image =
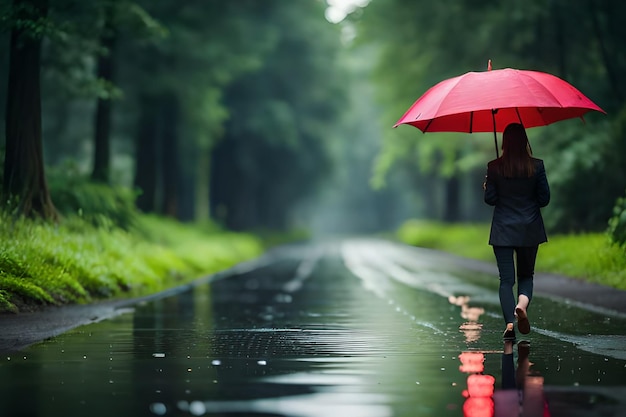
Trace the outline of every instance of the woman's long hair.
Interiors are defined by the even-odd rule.
[[[512,123],[507,126],[503,133],[502,153],[500,166],[502,175],[507,178],[520,178],[533,176],[535,172],[535,165],[532,156],[532,152],[525,129],[520,123]]]

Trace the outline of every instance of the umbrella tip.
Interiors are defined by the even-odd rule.
[[[488,61],[488,66],[487,70],[490,71],[492,70],[492,62],[490,58]]]

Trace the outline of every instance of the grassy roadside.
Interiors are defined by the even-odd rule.
[[[114,227],[96,227],[78,217],[66,218],[58,226],[30,220],[15,220],[0,215],[0,312],[28,311],[42,306],[92,302],[101,299],[145,295],[188,282],[200,276],[216,272],[260,255],[263,250],[263,243],[253,235],[225,232],[210,224],[185,225],[175,221],[152,216],[138,215],[134,227],[128,230]]]
[[[572,235],[549,235],[549,241],[540,246],[536,267],[537,271],[554,273],[626,290],[626,248],[610,243],[606,233],[589,233]],[[409,220],[398,229],[396,236],[399,240],[405,243],[444,251],[468,258],[491,262],[495,262],[491,246],[488,246],[489,224],[448,224],[426,221]]]
[[[61,224],[55,225],[29,220],[13,220],[0,214],[0,313],[34,310],[42,306],[92,302],[98,300],[146,295],[189,282],[201,276],[223,270],[240,262],[259,256],[276,236],[260,233],[256,235],[226,232],[211,224],[182,224],[176,221],[147,215],[137,215],[134,227],[127,230],[111,226],[96,226],[78,217],[66,218]],[[582,235],[550,235],[548,243],[541,245],[536,271],[557,273],[626,290],[626,249],[610,244],[606,234],[591,233]],[[494,262],[492,250],[488,243],[489,224],[447,224],[412,220],[405,223],[395,234],[398,239],[408,244],[441,250],[472,259]],[[297,236],[277,237],[292,242]]]

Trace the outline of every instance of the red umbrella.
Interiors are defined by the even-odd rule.
[[[469,72],[463,75],[445,80],[432,87],[417,100],[398,121],[394,127],[404,124],[415,126],[423,132],[494,132],[497,156],[498,152],[496,132],[502,132],[509,123],[520,123],[526,128],[548,125],[561,120],[579,117],[592,110],[606,113],[602,109],[569,83],[553,75],[541,72],[507,68],[498,70],[491,70],[491,60],[486,72]]]

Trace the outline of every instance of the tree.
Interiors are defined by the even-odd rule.
[[[214,214],[230,228],[238,230],[257,228],[284,230],[294,226],[296,208],[317,192],[323,180],[328,179],[333,169],[333,162],[330,147],[334,138],[332,127],[339,118],[345,98],[345,87],[343,70],[338,61],[339,41],[339,29],[323,21],[323,5],[315,2],[275,2],[272,8],[265,4],[266,22],[274,31],[272,48],[264,59],[262,68],[237,78],[225,91],[224,101],[232,116],[225,125],[225,137],[215,146],[211,163],[211,207]]]
[[[164,27],[142,8],[138,3],[128,0],[97,0],[93,9],[93,13],[96,17],[96,26],[98,30],[98,38],[96,56],[96,88],[97,100],[94,121],[94,136],[92,180],[108,183],[110,181],[111,161],[113,102],[123,94],[117,84],[117,70],[119,55],[118,50],[120,41],[143,45],[151,41],[156,42],[165,40],[167,32]]]
[[[204,188],[208,195],[208,167],[206,163],[211,146],[217,141],[228,113],[221,102],[222,89],[241,74],[257,68],[260,64],[260,56],[265,52],[268,35],[267,25],[259,17],[267,6],[267,2],[248,1],[226,2],[216,0],[189,2],[182,7],[168,0],[145,2],[146,10],[168,29],[168,37],[148,45],[125,45],[123,62],[133,62],[132,67],[126,65],[120,69],[121,82],[130,97],[140,97],[138,124],[152,123],[154,128],[137,126],[136,133],[152,131],[152,138],[137,137],[135,152],[136,163],[135,185],[142,190],[141,205],[144,210],[158,212],[182,219],[198,218],[199,214],[196,208],[197,190]],[[156,156],[156,162],[148,164],[146,160],[151,154]],[[142,172],[144,168],[151,172]]]
[[[403,0],[394,0],[390,3],[373,2],[364,10],[363,17],[359,22],[359,45],[374,45],[379,49],[375,65],[374,82],[379,86],[377,97],[382,107],[381,116],[389,126],[398,119],[415,100],[431,86],[444,79],[471,70],[486,70],[489,46],[467,48],[473,35],[470,29],[478,25],[484,17],[486,4],[474,1],[471,8],[464,7],[463,2],[448,0],[441,2],[414,2]],[[463,211],[464,201],[460,193],[476,177],[479,166],[475,161],[485,160],[489,151],[484,141],[476,137],[466,138],[461,134],[450,134],[442,133],[423,135],[413,128],[401,127],[395,130],[387,129],[383,131],[383,146],[378,158],[375,175],[375,184],[379,187],[384,186],[386,175],[392,170],[402,169],[415,179],[415,190],[420,196],[423,208],[421,215],[449,221],[458,221],[464,219],[476,219],[481,214]],[[456,164],[461,157],[472,163]],[[475,39],[481,46],[485,43]],[[478,155],[482,158],[476,158],[471,155]]]
[[[110,96],[104,96],[100,94],[97,100],[94,128],[94,147],[93,168],[91,176],[93,180],[106,183],[109,181],[110,163],[110,143],[112,108],[112,101]],[[106,2],[103,7],[103,21],[100,38],[100,45],[103,50],[100,53],[97,60],[96,74],[97,78],[110,84],[114,84],[115,60],[115,56],[117,40],[116,15],[116,8],[114,3],[110,2]]]
[[[46,219],[57,219],[57,213],[50,197],[45,175],[43,155],[41,120],[40,61],[42,38],[45,32],[48,9],[48,0],[14,0],[10,48],[10,63],[6,111],[6,143],[4,168],[2,205],[13,210],[18,214],[28,216],[38,215]]]
[[[626,8],[622,3],[609,0],[574,2],[563,0],[494,3],[486,0],[444,0],[437,2],[401,0],[389,0],[385,2],[372,2],[365,10],[359,24],[359,40],[366,45],[376,45],[379,49],[374,80],[379,87],[378,99],[383,109],[382,117],[390,123],[398,119],[413,101],[438,81],[470,71],[485,71],[488,58],[493,60],[494,68],[511,67],[549,72],[566,79],[606,110],[615,114],[623,106],[624,85],[617,75],[626,70],[626,56],[620,46],[625,35],[624,14]],[[563,161],[574,170],[585,166],[602,155],[601,148],[618,149],[623,138],[609,132],[609,124],[595,123],[599,115],[588,115],[586,124],[568,130],[564,121],[556,127],[539,128],[528,131],[537,155],[545,158],[550,172],[549,162],[554,161],[554,192],[556,197],[547,211],[548,222],[559,228],[598,229],[607,217],[606,208],[611,206],[623,184],[603,187],[602,202],[591,207],[580,201],[580,175],[562,172]],[[472,188],[480,183],[486,162],[493,157],[493,148],[488,147],[489,140],[457,134],[421,135],[411,127],[384,130],[384,145],[379,157],[378,179],[405,160],[409,160],[420,176],[433,175],[439,191],[445,192],[449,199],[462,203],[466,198],[460,194],[465,186],[454,186],[455,177]],[[597,166],[597,173],[618,183],[612,173],[616,168],[603,163]],[[420,187],[426,202],[435,201],[425,187]],[[470,199],[480,200],[481,192],[467,194]],[[602,137],[602,146],[589,146]],[[572,204],[580,204],[580,210],[574,209]],[[433,181],[421,181],[430,187]],[[456,218],[451,211],[447,219]],[[476,207],[473,202],[465,207]]]

